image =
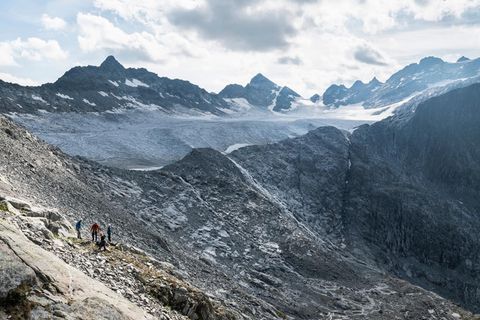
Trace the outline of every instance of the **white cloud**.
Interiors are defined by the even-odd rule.
[[[104,50],[117,52],[126,51],[140,58],[155,61],[159,61],[166,56],[164,48],[154,34],[145,31],[139,32],[128,33],[117,27],[107,19],[103,17],[90,14],[80,13],[76,16],[79,29],[78,41],[81,49],[86,52],[93,52],[100,49]]]
[[[23,40],[20,38],[17,39],[8,43],[14,53],[16,57],[24,58],[29,60],[40,61],[46,59],[55,60],[59,60],[67,58],[68,54],[66,51],[64,51],[56,40],[45,40],[34,37]]]
[[[47,14],[43,14],[41,18],[41,21],[44,28],[48,30],[60,30],[64,29],[67,25],[66,21],[58,17],[51,17]]]
[[[47,59],[52,60],[60,60],[68,58],[68,53],[64,51],[56,40],[44,40],[36,37],[32,37],[25,40],[18,38],[16,40],[0,42],[0,65],[7,66],[13,66],[17,65],[17,60],[21,59],[39,61]]]
[[[397,69],[426,55],[438,55],[449,46],[449,42],[436,37],[430,42],[426,36],[433,25],[439,30],[433,34],[440,35],[444,29],[451,40],[459,44],[453,50],[460,53],[464,48],[467,54],[480,53],[480,49],[472,50],[471,40],[474,36],[453,28],[448,23],[462,24],[464,13],[473,11],[480,6],[480,0],[397,0],[393,1],[375,0],[338,0],[334,2],[322,0],[150,0],[142,1],[120,0],[94,0],[95,7],[120,17],[116,27],[105,19],[101,27],[82,35],[83,48],[92,50],[96,48],[132,50],[138,55],[141,51],[163,59],[161,66],[138,59],[134,64],[138,66],[146,66],[161,74],[188,79],[212,90],[219,91],[225,83],[235,82],[246,83],[253,74],[261,71],[280,83],[287,85],[306,95],[322,90],[333,82],[344,82],[348,84],[358,79],[368,82],[374,75],[384,80]],[[201,32],[192,25],[191,30],[180,29],[169,21],[170,13],[176,10],[192,10],[197,13],[209,5],[227,6],[240,5],[252,15],[267,11],[285,10],[291,13],[291,23],[298,32],[289,37],[287,48],[271,52],[231,52],[229,43],[224,41],[208,41],[201,37]],[[122,22],[137,23],[139,28],[149,32],[128,34],[121,30]],[[279,64],[278,61],[287,61],[283,57],[301,57],[302,63]],[[178,52],[187,52],[191,55],[179,55]],[[417,44],[417,39],[429,45]],[[108,36],[109,32],[116,37]]]
[[[0,66],[12,66],[16,65],[14,54],[10,45],[8,42],[0,42]]]

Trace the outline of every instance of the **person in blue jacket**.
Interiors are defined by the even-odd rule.
[[[81,232],[82,220],[79,220],[76,224],[77,238],[80,239],[81,239]]]

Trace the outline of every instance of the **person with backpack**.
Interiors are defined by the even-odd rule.
[[[111,225],[108,225],[107,230],[107,235],[109,244],[111,241],[111,236],[112,230]]]
[[[100,230],[101,230],[99,225],[96,223],[95,223],[91,226],[92,240],[93,242],[97,242],[98,240],[98,234]]]
[[[80,219],[76,224],[77,238],[80,239],[81,239],[81,232],[82,220]]]
[[[102,234],[100,238],[101,238],[100,242],[98,244],[99,250],[102,250],[103,247],[103,251],[106,251],[106,247],[107,243],[105,238],[107,237],[103,234]]]

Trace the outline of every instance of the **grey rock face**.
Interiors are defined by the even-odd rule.
[[[284,202],[288,209],[301,221],[305,222],[310,228],[323,237],[338,236],[341,222],[338,213],[341,212],[347,170],[349,165],[348,161],[348,141],[344,133],[334,127],[323,127],[312,131],[301,137],[263,146],[254,146],[246,147],[232,153],[232,157],[237,161],[263,186]]]
[[[23,263],[6,244],[0,242],[0,304],[13,304],[17,300],[21,300],[36,282],[36,279],[34,271]]]
[[[399,121],[395,118],[357,129],[352,137],[351,157],[352,165],[349,175],[348,192],[344,215],[350,244],[357,248],[362,240],[370,244],[369,254],[398,274],[457,301],[473,310],[478,310],[479,295],[475,293],[480,283],[478,271],[478,231],[478,200],[479,172],[478,161],[480,134],[478,129],[480,88],[478,84],[431,99],[419,105],[414,115],[409,120]]]

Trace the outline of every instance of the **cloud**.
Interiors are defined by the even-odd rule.
[[[78,40],[81,50],[85,52],[93,52],[99,50],[106,50],[110,52],[126,52],[135,57],[152,61],[160,61],[165,58],[165,50],[154,35],[145,31],[141,32],[128,33],[117,27],[107,19],[100,16],[90,14],[78,13],[77,20],[79,31]]]
[[[25,40],[18,38],[16,40],[10,41],[0,42],[0,65],[7,66],[13,66],[17,65],[17,60],[22,59],[34,61],[41,61],[46,59],[53,60],[60,60],[68,58],[68,53],[64,51],[56,40],[44,40],[36,37],[32,37]]]
[[[293,18],[288,11],[279,9],[282,7],[278,5],[276,9],[262,10],[254,0],[207,0],[204,5],[191,9],[176,8],[170,11],[168,16],[171,23],[178,27],[185,29],[192,30],[205,39],[218,41],[226,47],[230,49],[244,51],[266,51],[277,49],[285,48],[289,46],[289,38],[295,35],[298,32],[291,22]],[[261,4],[262,0],[257,2]]]
[[[281,56],[283,57],[278,58],[277,62],[280,64],[291,65],[300,65],[302,64],[302,60],[297,56],[293,57],[285,56]]]
[[[68,54],[66,51],[64,51],[56,40],[44,40],[36,37],[32,37],[25,40],[19,38],[8,43],[17,56],[23,58],[30,60],[40,61],[45,59],[58,60],[67,58]]]
[[[67,25],[66,21],[58,17],[51,17],[47,14],[43,14],[41,18],[41,21],[44,28],[48,30],[60,30],[64,29]]]
[[[388,65],[385,60],[385,59],[382,54],[373,48],[367,45],[363,45],[356,48],[353,54],[355,59],[360,62],[367,64],[382,66],[384,66]]]

